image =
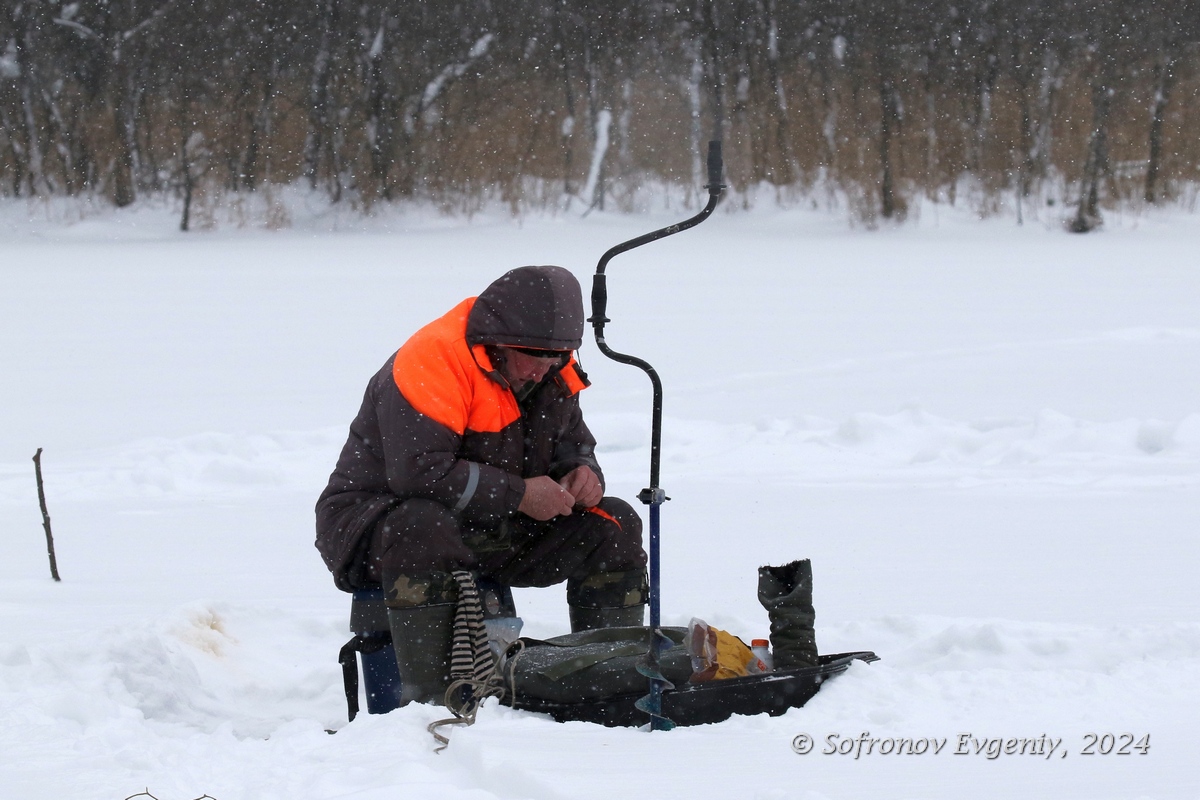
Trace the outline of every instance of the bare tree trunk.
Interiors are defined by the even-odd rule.
[[[0,104],[0,127],[3,131],[11,154],[13,167],[11,188],[14,195],[20,196],[26,173],[25,166],[25,151],[18,134],[19,125],[13,120],[7,108]]]
[[[602,108],[596,111],[593,135],[593,151],[589,171],[583,191],[583,199],[590,202],[589,211],[594,208],[604,211],[605,191],[605,175],[606,155],[609,145],[609,133],[612,121],[612,112],[607,108]]]
[[[627,77],[622,80],[621,89],[621,108],[617,121],[617,135],[619,174],[626,175],[632,163],[631,134],[631,128],[635,106],[634,95],[634,84],[631,78]]]
[[[329,96],[328,87],[332,57],[333,36],[338,16],[338,3],[334,0],[325,0],[320,20],[320,36],[309,85],[309,120],[304,147],[304,174],[313,190],[317,188],[322,151],[327,145],[329,138]]]
[[[559,127],[559,138],[563,159],[562,168],[563,196],[570,199],[574,193],[573,173],[574,167],[575,130],[577,115],[574,81],[571,59],[571,38],[568,34],[569,14],[567,0],[557,0],[554,7],[553,24],[553,41],[552,51],[556,54],[561,83],[566,114]]]
[[[134,126],[134,109],[131,105],[132,78],[129,74],[128,66],[118,49],[114,59],[114,85],[113,117],[114,139],[117,150],[115,162],[113,203],[119,208],[131,205],[136,200],[134,175],[136,146]]]
[[[386,51],[386,32],[388,24],[388,15],[386,9],[382,14],[376,34],[367,53],[366,64],[366,98],[368,110],[366,132],[375,191],[386,199],[391,200],[390,174],[394,134],[391,109],[391,98],[385,78],[383,68]]]
[[[1016,150],[1011,157],[1016,172],[1014,189],[1017,208],[1018,224],[1023,224],[1023,202],[1032,195],[1035,177],[1041,178],[1035,156],[1038,142],[1034,99],[1035,86],[1043,86],[1048,82],[1045,75],[1039,83],[1039,60],[1042,73],[1051,71],[1052,45],[1043,39],[1044,31],[1039,11],[1033,7],[1015,2],[1002,8],[1004,18],[1011,20],[1012,30],[1007,38],[1009,71],[1017,94],[1018,138]],[[1048,119],[1050,109],[1039,104],[1037,110]]]
[[[147,188],[155,192],[163,190],[161,177],[163,173],[157,159],[157,151],[154,145],[153,109],[150,102],[152,98],[145,90],[144,82],[140,79],[136,84],[134,99],[136,111],[132,120],[134,140],[137,144],[134,150],[134,172],[139,190]],[[232,169],[236,184],[237,166],[236,162]]]
[[[193,108],[198,90],[196,76],[189,73],[184,69],[174,76],[174,82],[177,89],[176,105],[178,112],[176,123],[178,127],[177,156],[178,163],[175,186],[183,194],[183,208],[180,221],[180,231],[189,232],[192,224],[192,210],[198,182],[205,174],[209,165],[209,154],[203,132],[197,128]]]
[[[971,29],[976,31],[973,57],[971,127],[967,165],[968,171],[981,181],[985,176],[987,147],[992,125],[992,104],[999,67],[999,55],[996,50],[997,24],[994,15],[997,4],[984,3],[981,7],[980,18],[973,21]]]
[[[895,191],[892,167],[892,141],[893,133],[899,133],[900,117],[897,95],[888,61],[877,50],[877,82],[880,104],[880,157],[881,179],[880,186],[881,214],[886,220],[903,214],[903,203],[899,202]]]
[[[183,116],[183,124],[181,124],[180,164],[183,196],[183,207],[179,229],[183,232],[188,232],[190,227],[191,207],[194,194],[194,177],[192,171],[192,162],[189,144],[191,137],[189,116],[185,110]]]
[[[769,126],[762,116],[764,110],[753,101],[751,92],[757,92],[761,81],[753,55],[749,50],[749,43],[757,35],[749,23],[730,39],[735,42],[736,54],[733,59],[734,67],[731,129],[745,133],[739,137],[749,167],[746,174],[747,183],[751,185],[766,181],[771,173],[770,161],[772,154],[769,140]],[[731,152],[727,146],[725,153]]]
[[[983,74],[978,74],[975,79],[973,107],[971,123],[972,127],[968,160],[968,170],[978,178],[982,178],[985,170],[985,156],[988,137],[992,119],[992,99],[994,79],[994,70],[984,68]]]
[[[1031,193],[1035,166],[1033,158],[1034,142],[1034,130],[1030,82],[1026,71],[1022,65],[1018,65],[1015,73],[1019,106],[1019,138],[1017,158],[1017,169],[1016,192],[1019,200],[1028,198]]]
[[[775,178],[776,183],[789,183],[795,180],[799,172],[792,146],[789,122],[789,109],[781,74],[778,23],[776,0],[759,0],[764,26],[766,30],[766,52],[767,80],[773,104],[770,114],[773,119],[774,146],[778,155],[777,160],[782,166]]]
[[[28,173],[27,168],[26,150],[22,142],[22,124],[12,118],[8,108],[0,104],[0,128],[3,128],[12,159],[11,191],[16,196],[20,196],[23,192]]]
[[[708,54],[706,61],[706,69],[713,119],[713,128],[712,139],[723,140],[726,125],[723,38],[721,34],[721,21],[719,17],[716,0],[705,0],[703,7],[704,40]]]
[[[256,110],[251,114],[246,153],[241,171],[242,177],[242,187],[251,191],[256,190],[261,180],[270,180],[270,171],[269,164],[260,168],[261,152],[261,143],[270,141],[273,132],[272,119],[272,103],[276,90],[278,75],[278,55],[272,43],[270,67],[264,80]]]
[[[50,136],[62,165],[63,183],[68,194],[76,194],[79,190],[82,176],[78,172],[77,142],[82,139],[77,127],[70,124],[63,114],[57,91],[43,88],[43,103],[46,110],[51,129]]]
[[[339,106],[334,117],[336,121],[328,139],[327,152],[327,160],[330,169],[331,191],[331,198],[334,203],[340,202],[344,190],[345,164],[345,132],[350,111],[349,107]]]
[[[26,165],[30,192],[35,195],[50,191],[44,168],[41,139],[42,133],[37,121],[37,111],[35,99],[38,95],[35,89],[36,77],[33,64],[34,46],[32,24],[27,8],[22,14],[17,29],[17,35],[14,39],[18,84],[25,130],[27,161]]]
[[[606,181],[606,155],[609,143],[609,133],[612,120],[610,105],[601,95],[603,88],[599,72],[601,67],[597,64],[591,41],[590,28],[585,25],[584,69],[586,77],[588,107],[593,141],[592,158],[582,198],[588,205],[588,210],[595,208],[605,211]]]
[[[940,186],[939,132],[940,122],[937,98],[942,89],[938,82],[941,76],[937,75],[939,63],[936,47],[932,42],[926,44],[923,75],[923,92],[925,104],[925,143],[924,166],[926,190],[931,198],[937,198]]]
[[[1053,120],[1058,92],[1062,83],[1062,62],[1057,52],[1051,48],[1047,48],[1042,57],[1041,77],[1038,83],[1038,92],[1036,122],[1033,126],[1033,138],[1028,153],[1031,175],[1035,180],[1043,180],[1049,171],[1053,140]]]
[[[1087,157],[1081,178],[1080,197],[1076,216],[1069,227],[1073,232],[1086,233],[1100,226],[1103,221],[1099,206],[1100,184],[1109,171],[1108,148],[1108,125],[1113,89],[1113,71],[1110,53],[1104,52],[1097,55],[1101,62],[1092,80],[1091,93],[1093,112],[1092,130],[1089,137]]]
[[[873,14],[868,19],[866,34],[871,44],[873,68],[880,112],[879,143],[880,171],[880,214],[885,219],[902,218],[906,209],[903,201],[896,192],[893,171],[893,137],[900,133],[901,117],[900,99],[895,85],[897,68],[891,35],[885,20],[877,14]]]
[[[1175,82],[1179,54],[1174,40],[1168,40],[1163,42],[1163,50],[1155,65],[1155,95],[1152,105],[1149,135],[1149,151],[1144,196],[1147,203],[1156,203],[1159,198],[1158,184],[1162,158],[1162,134],[1165,116]]]
[[[829,44],[828,52],[816,59],[816,71],[819,78],[819,102],[813,102],[815,122],[820,131],[820,140],[822,153],[820,160],[828,172],[826,179],[832,181],[840,168],[838,140],[839,132],[840,104],[833,72],[842,61],[845,38],[836,35]]]
[[[566,109],[567,113],[561,123],[559,133],[563,156],[562,172],[563,178],[563,194],[569,198],[574,192],[573,183],[575,130],[577,115],[572,77],[568,67],[564,70],[563,81]]]
[[[702,158],[702,88],[704,69],[703,65],[702,48],[698,41],[690,47],[692,51],[691,67],[686,85],[690,117],[689,135],[691,146],[692,179],[689,183],[689,204],[691,200],[690,195],[704,183],[705,176]]]

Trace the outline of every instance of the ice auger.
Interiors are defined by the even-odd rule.
[[[592,313],[588,320],[593,326],[597,346],[604,355],[615,361],[640,368],[649,376],[653,389],[650,467],[650,485],[639,493],[638,498],[649,507],[649,624],[651,631],[647,654],[639,664],[638,671],[649,678],[650,693],[638,701],[637,708],[650,715],[650,730],[668,730],[675,726],[662,714],[662,691],[672,686],[662,674],[659,664],[660,655],[673,643],[661,632],[660,577],[660,507],[668,498],[659,484],[660,469],[662,412],[662,387],[660,378],[652,366],[643,359],[617,352],[608,346],[604,334],[604,325],[611,321],[606,317],[607,289],[605,270],[610,260],[617,255],[694,227],[709,217],[719,203],[723,191],[721,141],[709,141],[707,160],[708,182],[705,187],[709,194],[707,205],[696,215],[684,221],[651,232],[612,247],[600,258],[593,280],[591,297]]]

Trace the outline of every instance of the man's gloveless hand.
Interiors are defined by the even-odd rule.
[[[570,472],[559,481],[559,485],[572,495],[577,506],[584,508],[590,508],[596,506],[603,497],[603,488],[599,479],[595,472],[585,465],[581,465]]]
[[[517,510],[538,521],[546,521],[560,515],[570,515],[576,499],[572,493],[548,476],[541,476],[525,479],[525,492]]]

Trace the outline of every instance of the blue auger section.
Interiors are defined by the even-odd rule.
[[[638,498],[649,505],[649,544],[648,555],[649,589],[649,624],[652,631],[647,653],[637,669],[649,678],[650,693],[635,703],[635,707],[651,716],[649,730],[671,730],[675,725],[662,714],[662,693],[666,680],[661,673],[660,658],[664,650],[671,646],[672,642],[661,632],[659,563],[660,551],[660,508],[666,497],[662,489],[653,487],[642,490]]]
[[[655,629],[650,646],[647,652],[638,659],[635,665],[637,672],[651,679],[658,681],[662,689],[674,689],[674,684],[664,676],[661,671],[659,658],[664,651],[674,646],[674,642],[662,633],[660,629]]]
[[[637,660],[636,667],[638,672],[650,679],[650,693],[638,699],[634,707],[650,716],[650,730],[670,730],[677,726],[662,713],[662,691],[674,688],[674,684],[665,677],[661,671],[660,660],[661,654],[674,645],[673,641],[656,626],[653,631],[647,653]]]
[[[651,716],[650,719],[649,730],[655,730],[668,731],[672,730],[676,727],[675,723],[665,717],[661,716],[661,696],[656,700],[653,699],[653,694],[642,697],[634,703],[636,709]],[[653,713],[652,708],[656,703],[659,708],[659,713]]]

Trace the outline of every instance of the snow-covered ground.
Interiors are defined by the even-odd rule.
[[[1074,237],[1052,222],[970,221],[944,211],[897,230],[859,231],[828,215],[785,210],[717,215],[697,229],[617,258],[610,265],[609,343],[654,363],[666,385],[663,485],[673,500],[663,508],[663,619],[675,625],[697,616],[748,638],[766,635],[766,615],[755,599],[756,567],[809,556],[814,564],[819,645],[824,652],[875,649],[883,661],[856,665],[797,711],[663,733],[558,723],[491,704],[438,755],[424,726],[443,712],[419,706],[346,724],[336,652],[347,637],[347,597],[336,591],[312,544],[312,506],[333,464],[368,377],[413,330],[514,265],[557,262],[588,278],[604,249],[676,216],[458,220],[410,212],[373,220],[296,215],[294,229],[178,234],[168,210],[86,216],[10,203],[0,208],[0,791],[3,800],[118,800],[146,790],[161,800],[287,798],[609,798],[617,796],[784,798],[1196,798],[1200,700],[1200,219],[1178,213],[1116,219],[1100,234]],[[583,397],[613,492],[630,498],[648,481],[649,385],[642,373],[603,360],[589,339],[580,356],[595,385]],[[545,637],[568,629],[562,588],[517,591],[527,634]],[[50,581],[31,458],[40,446],[62,582]],[[1039,755],[1008,754],[990,739],[1038,739]],[[890,752],[898,737],[933,742],[923,755]],[[893,740],[832,753],[847,740]],[[815,743],[806,756],[791,749],[800,733]]]

